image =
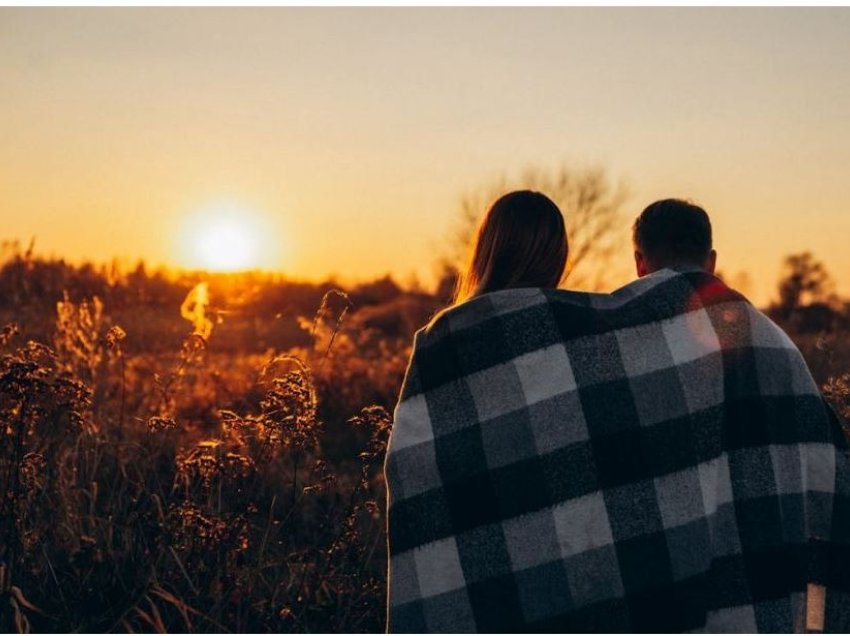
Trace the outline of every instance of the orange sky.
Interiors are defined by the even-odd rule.
[[[531,165],[598,164],[630,184],[629,218],[656,197],[679,196],[695,199],[712,214],[722,270],[751,272],[753,298],[761,303],[771,296],[784,254],[812,249],[838,281],[840,293],[850,296],[850,124],[850,9],[576,9],[328,9],[0,9],[0,238],[36,238],[39,251],[76,259],[143,258],[155,263],[193,264],[198,219],[224,208],[253,228],[262,265],[307,278],[336,273],[346,278],[417,271],[426,280],[464,193]],[[616,267],[629,268],[626,251]]]

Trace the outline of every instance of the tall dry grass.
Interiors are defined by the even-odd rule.
[[[351,390],[360,371],[380,372],[399,383],[407,351],[375,352],[382,366],[351,355],[358,342],[339,331],[351,302],[344,293],[327,295],[309,327],[314,346],[233,361],[217,360],[210,352],[213,324],[205,312],[205,290],[195,288],[181,310],[195,328],[169,362],[125,353],[126,331],[111,322],[100,300],[58,302],[53,343],[22,342],[13,324],[0,331],[0,558],[0,629],[7,631],[261,631],[379,631],[383,629],[386,560],[380,468],[391,420],[383,406],[369,406],[329,423],[335,432],[348,430],[345,452],[329,437],[326,398],[334,392],[334,373],[341,391]]]

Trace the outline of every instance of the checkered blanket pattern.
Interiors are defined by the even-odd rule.
[[[663,270],[605,296],[530,288],[486,294],[452,309],[417,334],[395,418],[386,461],[389,549],[388,632],[636,632],[710,631],[761,632],[850,629],[850,462],[838,421],[823,400],[798,350],[779,328],[718,279],[703,272]]]

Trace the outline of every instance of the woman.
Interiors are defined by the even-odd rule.
[[[481,294],[507,289],[527,287],[555,288],[560,283],[566,267],[568,252],[568,244],[563,215],[555,203],[543,194],[527,190],[510,192],[494,202],[481,222],[471,247],[469,261],[465,270],[459,275],[455,297],[455,305]]]
[[[416,334],[412,355],[398,407],[386,463],[390,565],[388,630],[405,632],[484,631],[521,630],[525,625],[522,609],[507,599],[499,588],[500,573],[510,576],[511,560],[502,541],[486,535],[501,516],[502,496],[519,494],[489,489],[480,481],[489,468],[522,460],[526,448],[512,447],[522,424],[499,419],[501,413],[519,412],[527,404],[522,382],[537,384],[534,374],[551,374],[552,368],[515,360],[522,375],[498,375],[497,358],[513,358],[513,346],[525,347],[541,334],[556,334],[546,297],[563,279],[568,257],[568,245],[563,215],[555,203],[541,193],[526,190],[507,193],[492,204],[477,230],[467,266],[458,279],[454,303]],[[531,320],[512,323],[520,308]]]

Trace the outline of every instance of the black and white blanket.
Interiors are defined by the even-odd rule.
[[[532,288],[485,294],[452,309],[418,332],[395,418],[386,463],[390,565],[388,623],[389,632],[642,631],[848,631],[850,625],[850,462],[839,425],[823,400],[797,348],[777,326],[718,279],[705,273],[663,270],[605,296]]]

